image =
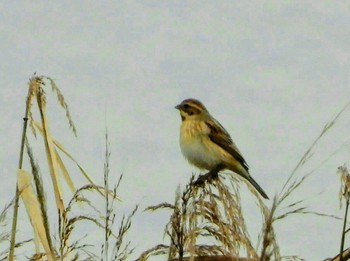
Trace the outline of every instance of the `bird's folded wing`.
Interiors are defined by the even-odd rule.
[[[240,162],[245,169],[248,170],[248,165],[243,157],[239,151],[239,150],[232,140],[230,136],[220,123],[216,121],[214,122],[209,120],[205,122],[207,126],[208,126],[210,130],[209,137],[211,141],[226,151],[231,155],[239,162]]]

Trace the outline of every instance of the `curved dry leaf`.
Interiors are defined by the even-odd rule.
[[[54,139],[52,139],[54,145],[60,150],[69,158],[74,162],[79,169],[83,175],[88,181],[91,184],[97,186],[95,181],[93,179],[78,162],[74,158],[65,148],[61,143]],[[43,129],[40,123],[36,122],[34,122],[35,127],[39,130],[39,131],[43,136]],[[114,198],[120,201],[121,201],[121,199],[111,191],[107,192]],[[103,189],[99,189],[99,193],[102,195],[106,195],[105,190]]]
[[[58,166],[60,167],[61,171],[62,174],[66,182],[73,194],[76,192],[76,189],[72,180],[63,162],[56,149],[55,148],[55,152],[57,160]]]
[[[47,118],[46,120],[45,107],[44,103],[45,104],[42,100],[43,96],[42,94],[38,93],[37,100],[39,109],[41,116],[43,128],[42,127],[42,132],[44,139],[48,164],[52,180],[57,207],[61,212],[61,213],[64,212],[65,207],[64,206],[62,192],[58,176],[57,169],[57,160],[56,155],[54,149],[54,145],[53,140],[49,132],[49,128]]]
[[[22,169],[18,169],[17,174],[18,184],[18,188],[20,192],[20,196],[25,206],[32,225],[35,232],[38,236],[45,251],[47,255],[47,260],[55,260],[54,254],[53,254],[49,244],[43,221],[40,205],[32,187],[31,184],[32,177],[30,173]]]

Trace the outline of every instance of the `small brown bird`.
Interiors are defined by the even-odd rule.
[[[206,175],[207,177],[214,178],[218,176],[218,172],[225,169],[231,170],[250,182],[263,198],[269,199],[264,191],[250,175],[248,169],[248,165],[228,133],[220,123],[212,117],[204,105],[199,100],[193,99],[187,99],[175,107],[175,108],[179,110],[182,121],[180,132],[180,144],[181,150],[186,159],[192,164],[201,169],[205,169],[209,171]]]

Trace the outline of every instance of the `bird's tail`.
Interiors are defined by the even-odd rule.
[[[260,195],[266,199],[269,199],[266,193],[265,192],[255,180],[249,175],[248,176],[244,175],[243,177],[247,179],[254,187],[260,194]]]

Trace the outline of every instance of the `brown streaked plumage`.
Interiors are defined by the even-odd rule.
[[[182,122],[180,130],[180,145],[182,153],[189,162],[199,168],[208,170],[211,176],[216,176],[219,171],[226,169],[233,171],[241,176],[251,183],[254,187],[264,198],[268,199],[268,197],[264,191],[250,175],[248,165],[237,147],[231,138],[229,134],[219,122],[212,117],[204,105],[199,100],[193,99],[186,99],[174,108],[180,111]]]

